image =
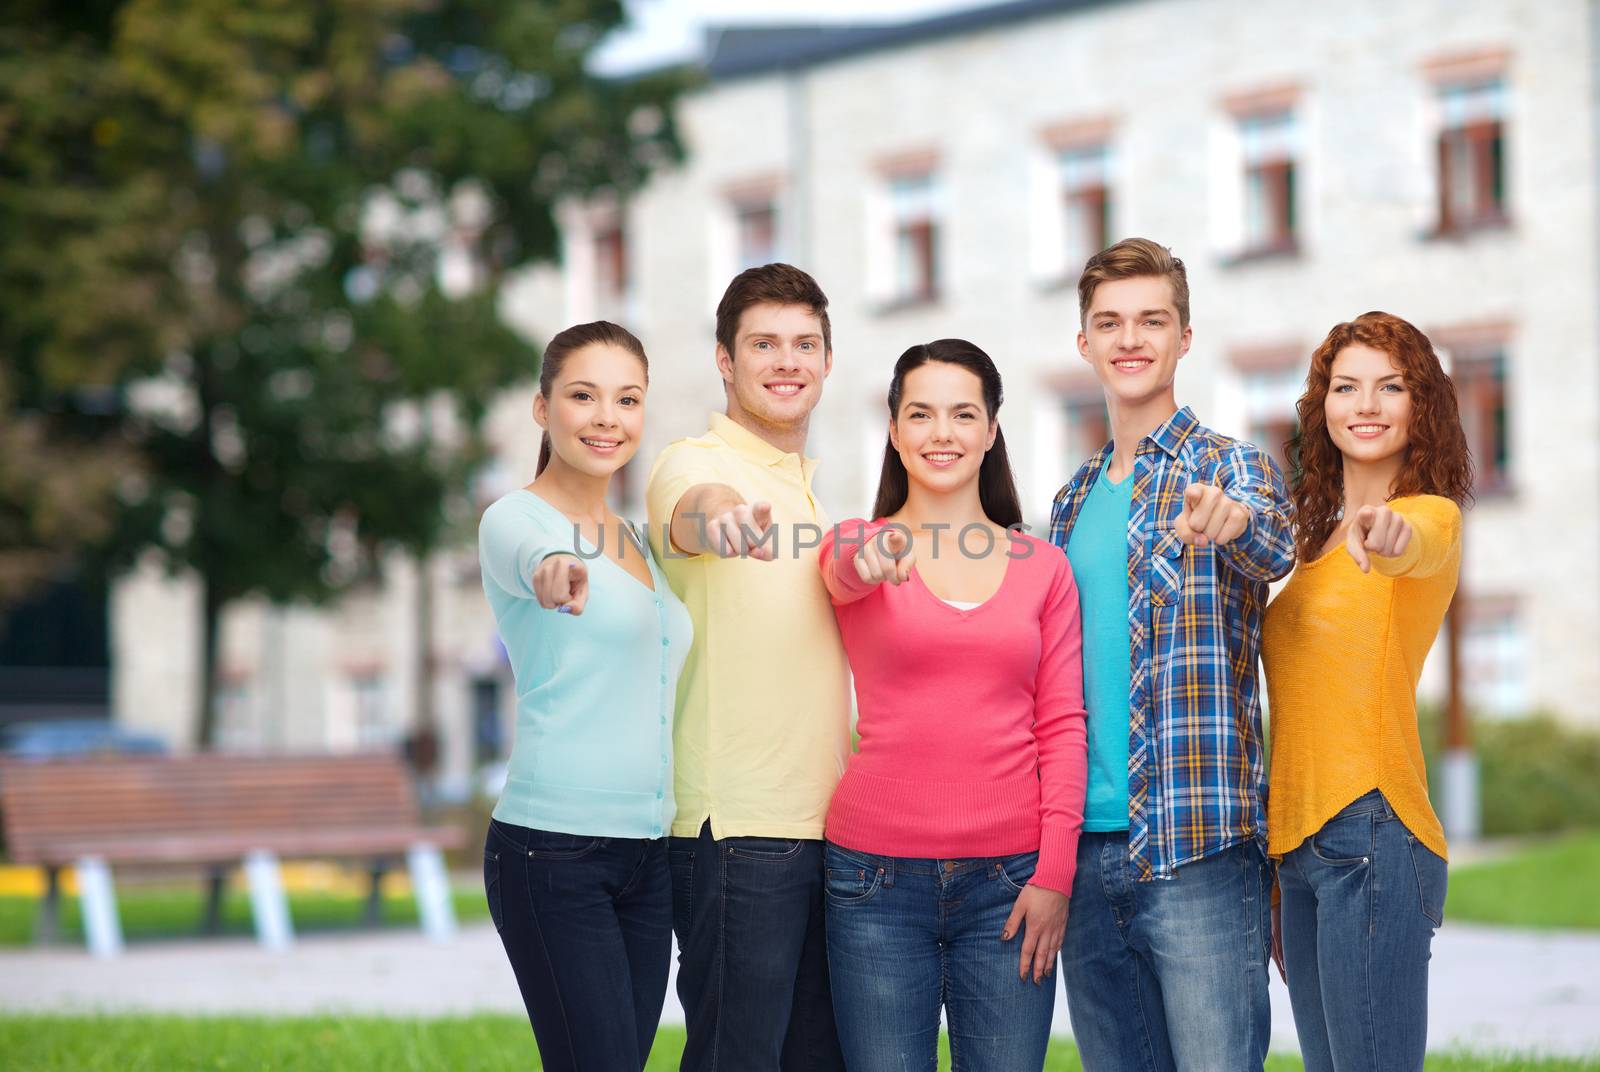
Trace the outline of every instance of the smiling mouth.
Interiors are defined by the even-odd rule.
[[[1351,433],[1359,437],[1370,438],[1380,435],[1389,429],[1389,425],[1375,424],[1360,424],[1347,426]]]
[[[1139,357],[1123,358],[1112,361],[1113,366],[1125,372],[1136,372],[1141,371],[1154,363],[1154,359]]]
[[[927,452],[920,456],[931,465],[942,467],[952,464],[964,456],[960,453],[952,452]]]
[[[772,383],[764,385],[767,390],[782,397],[792,397],[800,393],[803,389],[803,385],[795,383]]]
[[[621,441],[588,437],[580,437],[580,441],[592,449],[601,450],[609,450],[617,448],[621,445]]]

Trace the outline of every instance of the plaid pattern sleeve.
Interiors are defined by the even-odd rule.
[[[1209,856],[1243,840],[1264,840],[1266,779],[1256,667],[1268,581],[1287,572],[1293,563],[1292,506],[1274,465],[1259,449],[1205,429],[1185,407],[1136,447],[1128,535],[1130,654],[1129,827],[1131,863],[1140,879],[1170,878],[1180,865]],[[1185,546],[1174,531],[1190,483],[1215,483],[1251,510],[1247,532],[1225,548]],[[1064,549],[1087,494],[1111,455],[1110,443],[1084,465],[1058,495],[1052,512],[1051,541]]]

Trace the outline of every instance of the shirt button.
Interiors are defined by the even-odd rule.
[[[668,647],[670,642],[668,637],[663,637],[661,641],[662,647]]]
[[[664,800],[664,790],[659,789],[655,795],[657,800]]]

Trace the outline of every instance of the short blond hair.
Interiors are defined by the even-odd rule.
[[[1148,239],[1134,237],[1122,240],[1089,258],[1079,279],[1080,324],[1085,323],[1095,291],[1100,284],[1108,281],[1148,276],[1164,277],[1170,283],[1181,329],[1189,326],[1189,293],[1185,266],[1182,260],[1172,255],[1170,249]]]

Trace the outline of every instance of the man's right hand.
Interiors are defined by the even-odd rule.
[[[576,616],[581,614],[586,603],[588,591],[587,565],[575,556],[563,553],[548,555],[535,569],[532,580],[534,594],[541,607]]]
[[[888,583],[898,585],[908,580],[915,563],[915,557],[908,532],[902,526],[892,525],[880,530],[866,540],[853,562],[858,576],[863,582],[870,584]]]
[[[748,504],[740,504],[710,517],[706,524],[704,541],[709,551],[724,558],[746,557],[769,562],[776,557],[776,541],[772,533],[772,509],[770,503],[759,501]]]

